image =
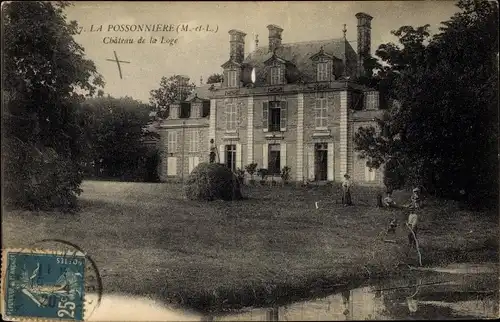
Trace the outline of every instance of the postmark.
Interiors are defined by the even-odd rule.
[[[61,320],[80,321],[84,320],[85,304],[85,288],[86,258],[85,254],[79,251],[59,251],[34,249],[30,250],[24,249],[8,249],[3,251],[2,288],[2,313],[5,319],[14,321],[40,319],[47,320]]]

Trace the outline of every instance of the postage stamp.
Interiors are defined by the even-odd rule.
[[[14,321],[42,319],[47,320],[72,320],[79,321],[84,319],[85,265],[85,254],[78,252],[67,252],[40,250],[16,250],[3,250],[2,289],[2,313],[5,319]]]

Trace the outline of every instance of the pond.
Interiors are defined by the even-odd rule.
[[[162,304],[149,299],[123,296],[104,295],[102,303],[93,313],[89,320],[98,321],[106,320],[137,321],[194,321],[282,321],[305,320],[367,320],[434,319],[495,318],[499,316],[499,283],[498,266],[490,264],[482,265],[455,265],[430,271],[413,271],[410,277],[389,280],[369,281],[359,287],[324,297],[286,305],[266,308],[250,308],[227,314],[203,315],[192,312],[173,310]]]

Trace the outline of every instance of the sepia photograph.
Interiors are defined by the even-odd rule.
[[[5,321],[293,321],[500,319],[499,210],[499,74],[498,2],[485,0],[434,1],[2,1],[2,125],[1,146],[2,244],[1,315]]]

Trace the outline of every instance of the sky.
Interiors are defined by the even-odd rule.
[[[245,54],[255,49],[255,34],[259,39],[259,46],[268,46],[268,24],[274,24],[283,28],[282,43],[341,38],[344,23],[347,29],[346,37],[356,51],[356,13],[363,12],[373,16],[371,33],[372,37],[371,50],[373,54],[380,44],[397,41],[390,32],[404,25],[418,26],[430,24],[431,32],[436,33],[442,21],[448,20],[458,9],[453,1],[317,1],[301,2],[295,1],[259,2],[105,2],[81,1],[66,9],[67,20],[76,20],[81,28],[80,34],[75,36],[75,40],[85,48],[86,57],[94,61],[99,72],[106,81],[104,92],[115,97],[129,96],[144,102],[149,102],[150,90],[158,88],[161,78],[176,74],[187,75],[196,84],[204,83],[210,74],[222,72],[221,65],[229,59],[229,30],[236,29],[245,32]],[[118,30],[123,24],[131,28],[135,25],[161,25],[160,31]],[[117,64],[106,59],[114,59],[114,51],[120,60],[130,62],[121,64],[122,78],[120,76]],[[133,39],[133,43],[109,43],[109,38]],[[157,38],[157,43],[150,43],[151,37]],[[197,30],[198,25],[211,31]],[[137,43],[140,37],[144,39],[145,43]],[[183,31],[185,24],[191,31]]]

